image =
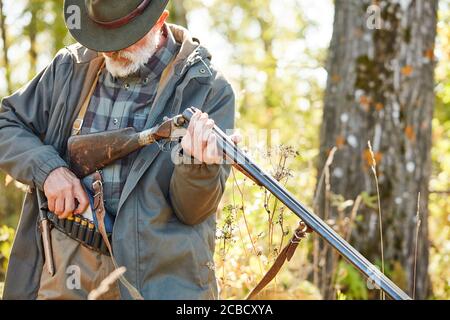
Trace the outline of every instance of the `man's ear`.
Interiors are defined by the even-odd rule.
[[[168,10],[164,10],[164,11],[158,20],[155,25],[155,27],[159,29],[162,28],[162,27],[166,21],[169,16],[169,12]]]

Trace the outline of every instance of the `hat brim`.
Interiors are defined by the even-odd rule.
[[[104,52],[119,51],[132,45],[144,37],[156,23],[166,7],[168,0],[162,1],[151,1],[147,8],[138,16],[128,23],[121,27],[117,28],[106,28],[94,22],[88,15],[84,0],[64,0],[64,15],[67,28],[73,37],[84,46],[95,51]],[[80,11],[80,21],[79,28],[75,28],[67,25],[67,21],[74,14],[72,10],[67,10],[69,6],[77,6]]]

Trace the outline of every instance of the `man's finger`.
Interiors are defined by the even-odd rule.
[[[55,212],[58,216],[62,214],[64,211],[64,204],[65,200],[63,196],[58,196],[55,202]]]
[[[220,164],[222,160],[222,158],[219,152],[217,144],[217,138],[215,134],[211,134],[208,139],[207,146],[206,145],[205,151],[204,162],[208,164]]]
[[[75,208],[75,201],[74,197],[72,193],[67,193],[65,197],[64,207],[64,211],[61,217],[63,218],[67,218],[68,216],[72,215]]]
[[[183,137],[181,142],[183,150],[189,155],[191,155],[192,151],[192,135],[190,131],[187,131],[184,137]]]
[[[236,144],[240,144],[238,143],[242,142],[242,136],[238,133],[233,133],[230,137],[230,139]]]
[[[55,212],[55,198],[53,197],[49,197],[47,198],[48,208],[50,212]]]
[[[201,157],[203,152],[203,133],[205,126],[206,122],[208,119],[206,114],[202,113],[199,119],[196,121],[194,129],[194,133],[193,137],[191,137],[193,140],[193,148],[192,153],[193,151],[194,156],[198,156]],[[203,160],[201,159],[197,159],[201,161]]]
[[[203,149],[208,143],[208,142],[210,135],[214,135],[212,128],[214,127],[214,123],[212,119],[208,119],[208,120],[203,127],[202,137],[202,141],[201,141]]]
[[[76,187],[75,190],[74,195],[78,202],[78,205],[74,212],[76,214],[81,214],[86,210],[89,205],[89,200],[87,195],[83,188],[80,186],[78,187]]]
[[[194,134],[194,130],[196,123],[198,119],[201,115],[202,114],[198,109],[191,118],[190,122],[187,129],[191,135],[192,136]]]

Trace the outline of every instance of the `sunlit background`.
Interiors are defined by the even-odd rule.
[[[276,154],[258,156],[268,170],[278,171],[281,162],[286,186],[302,201],[311,206],[318,172],[315,164],[319,151],[319,130],[322,119],[323,97],[328,74],[324,68],[333,28],[334,6],[332,0],[186,0],[172,1],[170,21],[187,25],[189,29],[212,53],[214,63],[232,84],[237,96],[237,126],[244,135],[244,146],[249,145],[248,133],[260,129],[273,130],[283,145]],[[269,222],[263,204],[273,205],[273,199],[236,172],[229,179],[228,186],[219,214],[216,254],[216,272],[222,287],[222,298],[243,298],[273,261],[282,245],[289,237],[283,233],[294,228],[298,220],[283,209],[276,217],[277,223]],[[433,167],[430,189],[440,191],[430,194],[429,234],[432,242],[429,273],[433,284],[433,298],[450,298],[450,249],[449,232],[450,146],[449,136],[450,124],[450,41],[450,1],[444,0],[440,2],[439,33],[436,50],[439,63],[436,70],[437,84],[436,88],[437,98],[434,126]],[[66,31],[62,16],[62,0],[45,1],[2,0],[7,47],[1,39],[0,66],[0,96],[4,96],[19,88],[50,62],[57,50],[73,41]],[[283,270],[267,294],[266,298],[321,299],[320,291],[311,281],[311,241],[306,241],[300,248],[294,259]],[[17,224],[22,199],[21,186],[0,173],[0,283],[3,279],[14,229]],[[336,299],[365,299],[371,296],[365,281],[354,269],[341,262],[337,269]],[[261,143],[266,143],[266,132],[262,132]]]

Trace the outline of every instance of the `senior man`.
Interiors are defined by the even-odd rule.
[[[218,299],[218,288],[214,271],[215,215],[230,168],[223,164],[211,129],[214,123],[224,130],[234,128],[234,95],[230,85],[211,64],[211,55],[185,28],[166,23],[169,12],[165,10],[168,0],[65,0],[64,5],[66,24],[71,34],[78,42],[59,51],[51,63],[22,89],[2,100],[0,116],[0,168],[29,187],[11,254],[4,291],[4,299],[85,299],[114,268],[112,257],[117,261],[116,266],[126,266],[123,281],[114,283],[101,299],[129,299],[138,297],[146,299]],[[193,105],[202,110],[194,115],[181,142],[183,158],[195,158],[198,163],[174,163],[170,152],[163,152],[156,144],[148,146],[115,162],[102,170],[80,180],[69,169],[67,155],[67,141],[70,136],[133,127],[138,131],[150,128],[164,118],[173,116]],[[87,226],[98,228],[102,222],[110,238],[112,255],[106,250],[93,250],[92,237],[87,244],[73,238],[73,217],[100,208],[105,212],[104,222],[94,218]],[[37,190],[42,190],[47,198],[49,212],[55,213],[68,233],[56,228],[51,229],[52,251],[55,273],[48,273],[38,226],[38,211]],[[102,182],[102,203],[94,204],[95,182]]]

